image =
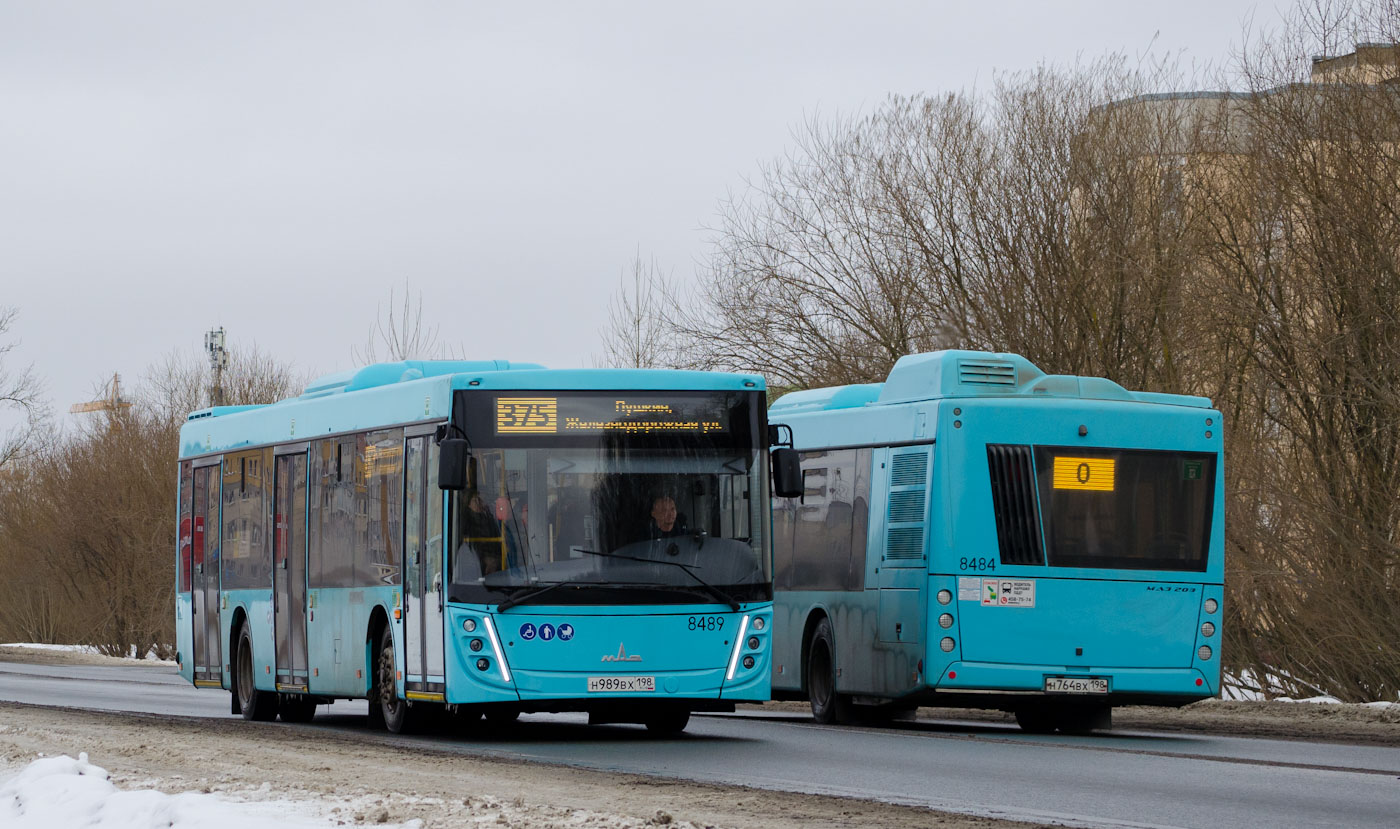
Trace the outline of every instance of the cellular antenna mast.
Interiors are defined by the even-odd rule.
[[[225,398],[222,380],[224,370],[228,368],[229,359],[228,352],[225,346],[226,337],[224,327],[218,327],[208,331],[205,336],[205,346],[209,359],[213,378],[210,393],[210,406],[224,406]]]

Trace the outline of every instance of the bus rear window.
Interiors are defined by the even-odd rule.
[[[1037,446],[1036,470],[1049,566],[1204,572],[1206,568],[1214,500],[1215,455],[1208,453],[1090,450],[1080,448]]]

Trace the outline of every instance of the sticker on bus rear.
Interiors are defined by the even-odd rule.
[[[982,583],[981,606],[1023,608],[1035,608],[1036,580],[988,579],[983,579]]]
[[[974,577],[959,577],[958,582],[958,601],[979,601],[981,588],[981,579]]]

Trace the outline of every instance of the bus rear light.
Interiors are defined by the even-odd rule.
[[[953,625],[954,619],[952,615],[948,613],[944,613],[940,615],[938,621],[941,628],[948,629]]]
[[[940,605],[948,605],[952,600],[952,595],[950,591],[946,589],[943,589],[937,592],[937,600]]]
[[[1195,681],[1195,685],[1198,687],[1203,686],[1204,682],[1202,679],[1198,678]]]
[[[1208,638],[1214,635],[1215,631],[1215,626],[1210,622],[1208,621],[1202,624],[1201,631],[1201,636]]]
[[[1209,646],[1203,645],[1198,649],[1198,656],[1200,660],[1207,661],[1211,659],[1213,652]]]
[[[956,679],[957,675],[956,671],[949,671],[948,674],[948,678],[951,679]]]
[[[1218,602],[1213,598],[1207,598],[1204,603],[1204,609],[1209,614],[1214,614],[1218,608]]]
[[[941,650],[946,653],[954,650],[956,646],[955,640],[951,637],[944,637],[940,643]]]

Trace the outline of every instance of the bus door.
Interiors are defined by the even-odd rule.
[[[222,684],[219,581],[220,512],[219,463],[218,459],[193,470],[193,501],[190,532],[191,536],[192,632],[192,660],[195,686],[218,687]]]
[[[274,625],[276,644],[276,684],[279,691],[304,692],[308,690],[306,626],[307,498],[307,444],[290,447],[295,454],[278,454],[275,461],[274,502]]]
[[[885,546],[878,576],[877,646],[887,660],[882,674],[885,693],[899,693],[910,689],[918,680],[914,679],[925,633],[923,626],[926,598],[930,468],[931,446],[889,448],[884,522]]]
[[[409,436],[406,440],[404,459],[404,522],[405,544],[403,640],[405,644],[405,691],[410,698],[442,700],[445,689],[443,646],[443,569],[442,494],[436,486],[437,449],[429,435]]]

